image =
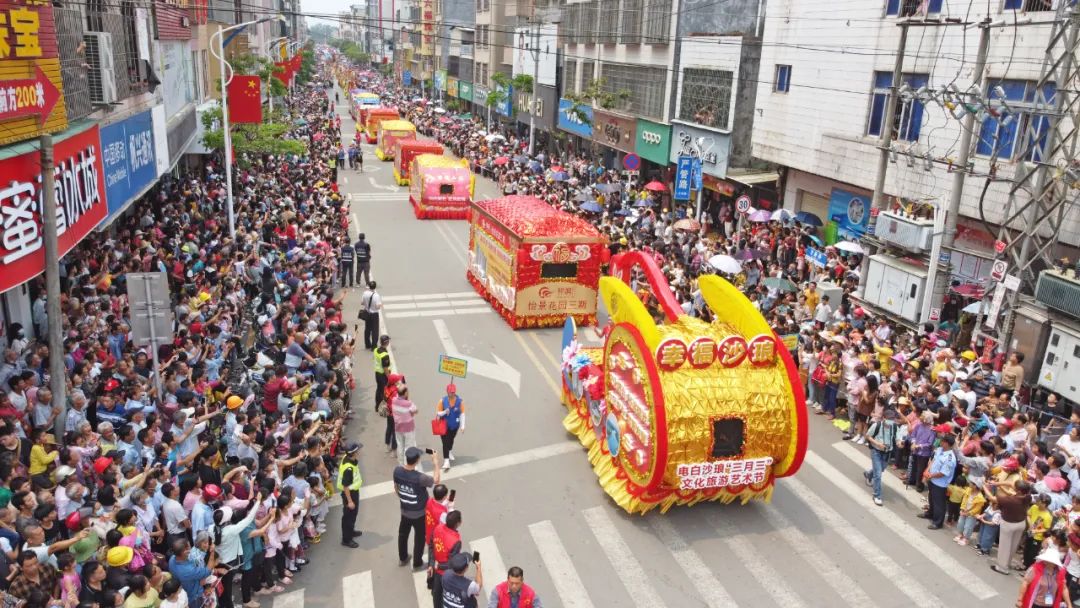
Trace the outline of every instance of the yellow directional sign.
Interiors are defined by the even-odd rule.
[[[440,373],[449,375],[458,378],[466,378],[468,363],[467,359],[453,357],[443,354],[439,356],[438,370]]]

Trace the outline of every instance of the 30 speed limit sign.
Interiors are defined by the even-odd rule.
[[[991,273],[991,279],[995,281],[1002,281],[1004,278],[1008,269],[1008,263],[1004,260],[995,260],[993,263]]]
[[[750,197],[746,195],[742,195],[736,199],[736,210],[740,213],[744,214],[748,212],[751,206],[751,201]]]

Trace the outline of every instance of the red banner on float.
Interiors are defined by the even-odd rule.
[[[3,187],[0,191],[0,215],[3,219],[0,234],[0,292],[13,288],[43,272],[45,264],[42,218],[43,194],[39,151],[34,151],[0,161],[0,175],[4,176]],[[97,125],[56,143],[54,147],[55,171],[55,191],[58,232],[58,252],[61,257],[68,252],[108,215],[105,195],[104,172],[101,155],[99,130]]]

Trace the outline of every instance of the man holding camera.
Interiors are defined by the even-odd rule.
[[[425,511],[428,501],[428,489],[441,482],[440,455],[430,448],[425,450],[432,459],[434,476],[430,476],[417,469],[422,453],[418,447],[409,447],[405,452],[405,464],[396,466],[393,473],[394,486],[399,499],[401,514],[398,533],[399,566],[405,566],[409,563],[408,540],[410,530],[414,533],[412,563],[414,569],[423,568],[423,553],[426,536]]]

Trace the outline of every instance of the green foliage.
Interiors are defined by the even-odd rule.
[[[354,42],[337,39],[331,41],[331,45],[338,49],[351,62],[359,66],[365,66],[370,63],[370,54],[363,52],[361,47]]]
[[[306,153],[306,145],[301,141],[284,137],[289,127],[283,123],[284,116],[278,111],[267,118],[267,122],[259,124],[232,124],[232,138],[233,150],[238,157],[246,152],[255,155],[270,154],[293,154],[302,155]],[[202,112],[201,119],[205,130],[202,143],[206,148],[213,150],[224,150],[224,132],[221,127],[222,119],[221,109],[216,107]],[[273,122],[276,118],[279,122]]]
[[[314,23],[308,27],[308,35],[311,40],[315,42],[328,43],[333,44],[333,38],[337,31],[337,27],[331,24],[325,23]]]
[[[228,61],[236,75],[255,75],[259,76],[264,86],[269,86],[268,94],[274,97],[280,97],[286,94],[286,88],[281,82],[271,76],[277,69],[273,62],[267,58],[247,52],[236,55]],[[218,80],[216,84],[220,92],[221,84]]]
[[[601,79],[594,79],[579,93],[565,93],[564,97],[573,103],[568,111],[572,113],[584,124],[590,124],[590,119],[582,106],[597,107],[608,110],[624,106],[631,96],[631,91],[624,89],[616,91],[609,91],[604,88],[605,81]]]
[[[314,51],[310,46],[301,51],[301,66],[296,78],[296,86],[300,86],[305,84],[311,80],[315,72],[316,61]]]

